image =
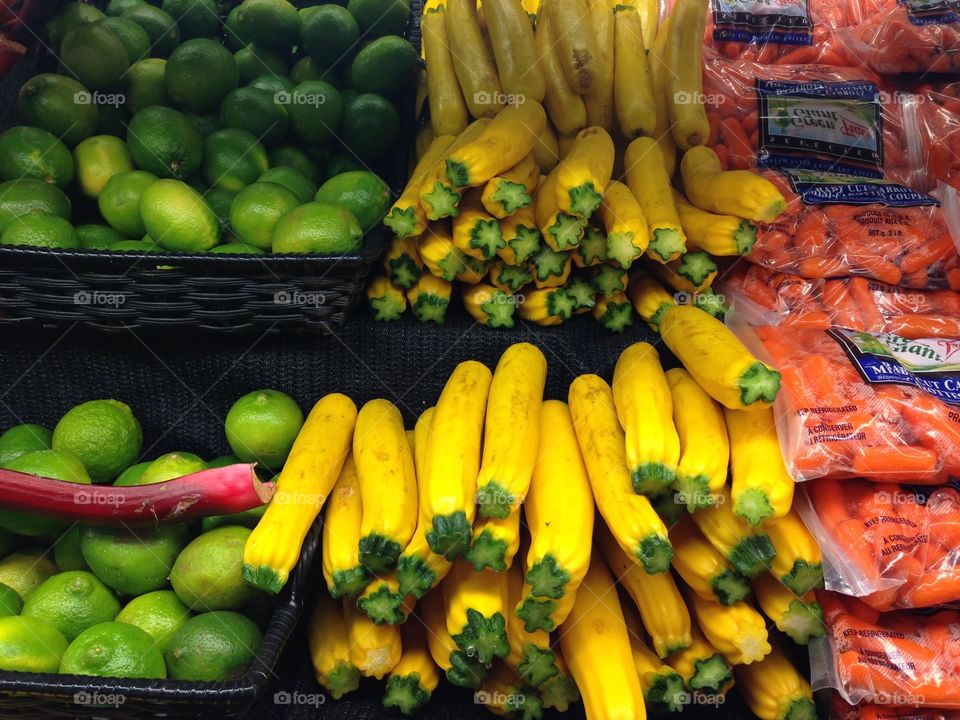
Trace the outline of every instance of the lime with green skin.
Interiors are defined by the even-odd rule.
[[[352,53],[360,38],[360,31],[357,21],[346,8],[332,3],[314,8],[303,20],[300,29],[300,39],[305,52],[322,66],[332,67]]]
[[[399,136],[400,116],[394,106],[383,96],[372,94],[359,94],[346,104],[341,123],[340,135],[345,145],[363,161],[374,162],[382,158],[392,150]]]
[[[228,525],[211,530],[194,539],[179,555],[170,573],[170,581],[174,591],[183,603],[192,610],[202,612],[217,610],[238,610],[253,601],[261,592],[245,582],[242,576],[244,546],[252,530],[246,527]]]
[[[271,168],[258,178],[258,183],[273,183],[284,187],[295,195],[301,203],[309,202],[316,195],[318,188],[310,179],[296,169],[289,167],[280,166]]]
[[[386,183],[375,174],[364,170],[343,173],[330,178],[317,191],[315,200],[345,207],[352,212],[364,232],[378,224],[389,209],[393,201],[390,190]]]
[[[127,47],[116,33],[100,23],[78,25],[67,32],[60,46],[59,58],[66,70],[85,86],[91,90],[108,90],[122,87],[126,73],[130,65],[130,58]]]
[[[300,17],[295,7],[285,0],[245,0],[240,4],[237,16],[237,29],[240,36],[261,47],[283,51],[298,44],[299,39]]]
[[[163,0],[160,8],[174,18],[180,31],[181,38],[185,40],[193,38],[208,38],[217,34],[220,30],[221,24],[217,7],[214,0]]]
[[[145,0],[109,0],[106,7],[105,12],[108,17],[116,17],[120,16],[128,9],[137,5],[145,4]]]
[[[239,6],[235,6],[229,12],[224,25],[227,46],[231,49],[235,51],[247,46],[250,42],[249,38],[242,35],[238,25]]]
[[[206,181],[212,186],[222,187],[233,192],[238,192],[253,182],[269,168],[269,160],[266,150],[253,134],[233,127],[216,131],[205,139],[204,144],[203,170]]]
[[[21,178],[34,178],[63,187],[67,186],[73,179],[74,171],[74,161],[69,149],[51,133],[43,129],[27,126],[15,126],[0,134],[0,180],[15,180]]]
[[[219,243],[220,226],[216,216],[198,192],[179,180],[163,179],[149,186],[142,195],[140,210],[148,233],[163,249],[173,252],[205,252]]]
[[[294,133],[302,142],[322,145],[334,138],[339,130],[343,109],[343,104],[339,93],[334,86],[324,81],[306,81],[296,85],[289,95],[289,103],[286,107]]]
[[[356,19],[363,37],[369,40],[375,39],[384,35],[401,35],[405,30],[410,14],[410,5],[408,0],[350,0],[347,5],[347,9]]]
[[[301,201],[289,190],[277,184],[256,182],[239,191],[231,206],[230,213],[230,224],[237,238],[243,243],[264,249],[271,247],[274,230],[279,222],[285,215],[301,205]]]
[[[158,57],[167,57],[180,43],[180,32],[175,20],[167,13],[158,8],[146,3],[132,6],[123,12],[121,16],[132,20],[141,26],[150,37],[152,49],[151,54]]]
[[[140,477],[136,484],[141,485],[159,483],[201,471],[207,468],[206,463],[195,454],[187,452],[173,452],[162,455],[154,460]]]
[[[84,249],[95,250],[104,250],[109,249],[115,244],[122,241],[126,238],[114,229],[104,225],[89,224],[75,227],[79,240],[79,246]]]
[[[72,641],[62,656],[59,673],[121,678],[165,679],[167,675],[162,654],[155,641],[147,632],[131,624],[110,621],[101,623],[88,628]]]
[[[108,482],[135,462],[140,452],[143,438],[140,424],[127,404],[114,399],[100,399],[85,402],[72,408],[60,419],[53,431],[52,446],[54,450],[68,452],[79,458],[94,482]]]
[[[59,671],[61,658],[68,646],[67,641],[51,623],[39,618],[15,615],[0,618],[0,670],[7,671],[41,673],[55,673]]]
[[[97,130],[97,105],[77,102],[76,98],[89,97],[89,89],[74,79],[63,75],[44,73],[32,77],[23,84],[19,92],[17,102],[17,116],[25,124],[47,130],[71,148]]]
[[[0,583],[0,617],[6,617],[19,615],[23,606],[23,601],[15,590],[6,585]]]
[[[224,188],[215,187],[206,189],[202,192],[203,197],[207,204],[215,214],[223,229],[226,230],[229,226],[230,209],[237,193],[231,191]]]
[[[225,430],[229,445],[240,462],[256,462],[273,470],[283,465],[303,424],[304,416],[296,401],[287,394],[277,390],[263,389],[246,394],[233,403],[226,417]]]
[[[283,217],[276,227],[274,233],[272,248],[274,253],[304,253],[341,254],[355,251],[360,247],[363,233],[358,221],[348,209],[328,203],[312,202],[300,206]]]
[[[274,94],[268,91],[250,87],[241,87],[228,94],[220,105],[219,114],[219,125],[224,128],[237,128],[251,133],[267,148],[280,144],[286,137],[289,125],[288,113],[284,106],[276,103]]]
[[[157,176],[145,171],[136,170],[115,175],[110,178],[98,197],[98,205],[101,215],[113,228],[129,238],[140,237],[147,232],[140,211],[140,203],[144,191],[158,180]]]
[[[52,438],[52,430],[38,424],[27,423],[14,426],[5,431],[0,437],[0,466],[4,466],[21,455],[29,452],[51,448]]]
[[[114,486],[134,486],[143,484],[141,481],[143,474],[152,463],[152,461],[146,461],[132,465],[122,472],[113,483]]]
[[[131,600],[116,616],[116,621],[138,627],[148,633],[155,641],[161,652],[165,650],[170,638],[193,615],[172,590],[160,590],[141,595]]]
[[[252,621],[240,613],[229,611],[214,611],[198,615],[190,619],[179,628],[169,640],[164,655],[171,679],[198,681],[223,681],[240,678],[253,662],[262,642],[262,633]]]
[[[9,554],[0,561],[0,582],[14,589],[21,598],[26,598],[44,581],[59,572],[48,548],[44,547],[30,547]]]
[[[59,49],[67,33],[72,29],[83,24],[92,24],[104,18],[105,14],[92,5],[78,2],[72,2],[64,5],[47,23],[46,27],[47,35],[50,45],[54,50]]]
[[[25,178],[0,183],[0,232],[19,219],[33,212],[41,212],[51,214],[69,220],[71,213],[71,203],[67,196],[57,187],[38,179]]]
[[[93,573],[104,583],[123,595],[133,596],[166,588],[168,583],[167,579],[178,554],[189,541],[189,532],[184,524],[141,528],[81,527],[80,544],[83,557]]]
[[[90,571],[83,557],[80,547],[80,525],[74,525],[57,539],[53,549],[55,562],[61,572],[76,570]]]
[[[245,85],[262,76],[287,76],[289,71],[284,54],[275,51],[257,47],[253,45],[249,45],[235,52],[234,57],[239,73],[241,85]]]
[[[278,97],[278,93],[289,93],[294,88],[296,84],[291,78],[286,76],[267,75],[263,75],[250,81],[247,85],[247,87],[268,91],[274,98],[275,102],[279,102],[282,98],[282,95]]]
[[[330,154],[325,163],[326,174],[328,179],[344,173],[355,171],[367,170],[352,154],[345,152],[335,152]]]
[[[73,226],[67,221],[57,216],[40,212],[33,212],[10,224],[0,234],[0,245],[16,246],[36,248],[73,249],[80,247],[79,238]]]
[[[121,41],[127,50],[128,60],[131,65],[144,58],[149,54],[151,44],[149,36],[142,27],[129,18],[117,17],[108,17],[98,22],[98,24],[111,30]]]
[[[186,115],[189,122],[194,126],[201,136],[201,140],[204,139],[221,128],[218,115]]]
[[[135,62],[130,68],[127,74],[128,83],[126,93],[126,107],[129,112],[134,114],[148,107],[169,105],[173,102],[166,90],[164,80],[166,65],[167,61],[161,58],[147,58]]]
[[[308,56],[300,59],[291,67],[290,76],[295,85],[309,81],[324,81],[336,86],[340,84],[339,80],[340,76],[335,68],[329,68],[322,65],[313,58]]]
[[[134,170],[133,160],[127,144],[119,138],[109,135],[98,135],[86,139],[79,143],[74,150],[74,155],[77,183],[83,194],[92,199],[98,198],[105,185],[115,175]]]
[[[304,176],[312,183],[316,185],[322,181],[323,175],[319,166],[315,160],[301,148],[293,145],[282,145],[270,150],[268,158],[271,170],[281,167],[290,167]]]
[[[45,581],[25,599],[22,615],[41,618],[53,624],[67,640],[71,641],[88,628],[100,623],[113,620],[121,608],[115,594],[91,573],[86,571],[66,571],[53,576]]]
[[[89,485],[91,480],[82,462],[75,456],[67,452],[49,449],[26,453],[17,457],[5,465],[6,469],[46,478],[50,478],[67,482]],[[69,525],[65,520],[4,509],[0,509],[0,527],[20,535],[50,537],[66,530]]]
[[[351,76],[353,87],[360,93],[370,93],[382,95],[394,95],[408,87],[413,79],[419,60],[418,54],[410,42],[396,35],[385,35],[369,43],[356,55],[351,66]]]
[[[185,42],[170,54],[165,71],[165,87],[168,94],[179,105],[191,112],[202,113],[214,110],[228,93],[239,85],[239,73],[233,55],[216,41],[208,39],[193,39]]]

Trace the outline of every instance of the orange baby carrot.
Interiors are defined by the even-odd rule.
[[[922,447],[902,445],[900,446],[856,446],[853,451],[852,471],[857,475],[868,477],[884,477],[897,476],[909,479],[914,482],[929,482],[938,479],[939,457],[936,452]]]

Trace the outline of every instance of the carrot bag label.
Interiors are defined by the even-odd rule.
[[[813,41],[813,25],[808,0],[784,0],[775,4],[762,0],[712,0],[713,38],[718,41],[729,41],[746,42],[757,41],[793,45],[811,45]]]

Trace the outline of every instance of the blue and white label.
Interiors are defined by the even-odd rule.
[[[812,25],[807,0],[712,0],[714,24],[713,37],[718,41],[751,42],[770,43],[786,45],[812,45]]]
[[[905,6],[910,23],[917,25],[943,25],[960,23],[960,3],[955,0],[899,0],[901,5]]]
[[[867,179],[830,173],[820,173],[794,169],[780,169],[805,204],[811,205],[830,204],[862,205],[877,204],[892,207],[937,206],[941,203],[934,197],[897,183],[874,179]]]

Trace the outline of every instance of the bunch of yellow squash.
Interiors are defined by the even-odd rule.
[[[566,401],[543,399],[548,369],[545,356],[534,344],[518,343],[507,348],[493,370],[471,359],[455,366],[434,406],[421,413],[410,431],[394,403],[376,398],[359,408],[341,394],[322,398],[311,413],[277,484],[277,496],[244,550],[246,578],[275,593],[295,561],[306,530],[323,509],[322,561],[325,584],[309,625],[309,643],[317,680],[336,698],[357,688],[361,677],[387,678],[383,704],[409,714],[424,706],[443,675],[454,685],[470,688],[496,714],[539,719],[544,708],[564,710],[580,697],[591,720],[678,711],[693,702],[720,702],[737,677],[749,706],[764,720],[804,720],[815,717],[810,687],[782,653],[785,642],[805,643],[823,633],[822,611],[811,591],[822,583],[819,549],[791,507],[793,482],[782,468],[769,402],[746,404],[735,390],[737,364],[703,361],[698,374],[679,368],[664,371],[654,347],[640,342],[622,351],[610,385],[598,375],[581,375],[571,383]],[[674,311],[666,312],[660,322],[668,331]],[[685,308],[700,318],[718,322],[695,308]]]

